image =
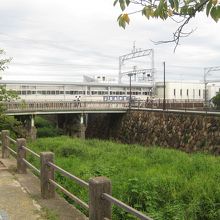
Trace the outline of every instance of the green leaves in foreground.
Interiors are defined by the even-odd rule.
[[[121,14],[118,18],[118,20],[119,26],[124,28],[125,30],[126,24],[129,24],[130,20],[129,16],[127,15],[129,14]]]
[[[115,5],[119,2],[121,10],[124,11],[126,7],[128,7],[130,3],[130,0],[115,0],[113,5],[115,6]]]
[[[198,13],[204,10],[206,11],[206,15],[209,16],[209,14],[216,23],[220,18],[220,2],[217,0],[183,0],[185,1],[179,0],[164,0],[146,1],[136,0],[134,3],[129,0],[115,0],[113,5],[116,6],[118,3],[122,12],[123,12],[132,4],[140,5],[140,10],[133,11],[129,13],[123,13],[119,16],[118,19],[119,26],[125,29],[126,25],[130,23],[130,15],[132,14],[141,12],[143,16],[144,16],[148,19],[153,18],[159,18],[165,20],[170,17],[175,16],[190,18],[194,17]]]

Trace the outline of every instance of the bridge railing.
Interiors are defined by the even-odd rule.
[[[97,110],[127,110],[129,107],[143,109],[143,108],[162,109],[165,107],[165,109],[179,109],[184,110],[182,109],[199,110],[207,110],[207,108],[202,100],[178,99],[166,99],[164,107],[164,99],[150,99],[148,100],[131,100],[131,104],[129,101],[24,101],[26,102],[20,101],[7,102],[1,103],[5,106],[6,112],[14,113],[27,112],[33,112],[40,111],[38,112],[47,111],[52,111],[50,112],[59,111],[68,111]]]
[[[27,147],[25,138],[20,138],[15,140],[11,138],[8,130],[4,130],[1,132],[2,142],[2,158],[8,158],[12,154],[17,160],[17,171],[19,174],[23,174],[27,173],[27,168],[29,168],[38,174],[40,178],[41,192],[41,197],[45,199],[54,198],[55,194],[55,188],[57,188],[70,198],[75,202],[85,209],[89,211],[89,220],[112,220],[112,204],[113,204],[123,209],[127,212],[143,220],[153,220],[147,216],[117,199],[111,195],[112,187],[110,179],[103,177],[96,177],[92,178],[87,182],[66,171],[54,163],[54,153],[50,152],[41,152],[39,155]],[[88,189],[89,205],[77,197],[55,181],[55,171],[59,172],[64,176],[69,178],[82,187]],[[26,158],[27,153],[34,155],[40,162],[40,169],[31,164]],[[15,145],[16,151],[9,145],[11,144]]]
[[[200,110],[204,109],[205,105],[205,104],[202,100],[180,99],[166,99],[165,102],[165,106],[164,105],[164,100],[162,99],[154,99],[156,100],[150,99],[152,100],[144,100],[146,101],[140,100],[132,100],[131,105],[131,107],[140,108],[147,108],[158,109],[162,109],[165,107],[166,110],[167,109],[188,109],[192,110],[195,109]]]
[[[87,110],[95,110],[104,109],[102,110],[109,109],[127,109],[128,107],[128,102],[124,101],[122,102],[118,102],[90,101],[36,101],[38,102],[30,101],[26,101],[24,102],[18,101],[14,102],[5,102],[3,103],[6,109],[6,111],[14,112],[29,111],[45,111],[43,110],[49,111],[78,110],[86,109]]]

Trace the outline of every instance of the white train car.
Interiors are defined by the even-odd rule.
[[[11,90],[15,91],[22,100],[31,101],[37,100],[40,101],[48,100],[55,101],[103,101],[125,101],[129,100],[130,94],[130,90],[131,88],[131,95],[132,99],[145,100],[152,96],[152,87],[148,85],[139,83],[133,84],[130,89],[129,84],[124,84],[102,83],[89,83],[85,82],[81,83],[55,82],[45,82],[23,81],[6,81],[2,80],[0,84],[6,87],[7,90]]]

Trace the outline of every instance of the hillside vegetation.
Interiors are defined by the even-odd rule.
[[[113,190],[113,195],[117,198],[145,213],[149,216],[156,220],[216,220],[220,219],[220,158],[204,154],[188,154],[175,150],[158,148],[158,147],[145,148],[137,145],[124,145],[115,143],[108,141],[74,139],[62,136],[55,138],[42,138],[28,144],[28,146],[37,152],[46,151],[53,151],[55,154],[55,163],[77,176],[87,181],[90,177],[103,175],[108,177],[112,180]],[[59,174],[56,174],[56,180],[72,192],[84,200],[88,202],[88,192]],[[136,219],[120,209],[114,207],[113,211],[115,220],[131,219]],[[37,162],[31,156],[30,160],[38,166]]]

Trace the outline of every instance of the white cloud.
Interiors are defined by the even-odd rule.
[[[193,74],[194,78],[202,79],[203,68],[207,66],[215,66],[220,65],[220,45],[218,39],[220,35],[219,25],[202,15],[192,21],[188,27],[189,29],[197,27],[197,30],[189,37],[181,40],[181,44],[177,49],[176,53],[173,53],[174,45],[168,44],[155,46],[150,40],[168,40],[176,29],[177,25],[170,21],[165,22],[158,20],[154,20],[146,21],[146,19],[137,15],[133,16],[131,23],[125,30],[119,28],[116,19],[120,13],[119,9],[112,6],[114,0],[86,0],[82,1],[62,0],[40,0],[36,1],[30,0],[2,0],[0,11],[0,48],[4,48],[9,56],[14,58],[9,68],[4,75],[4,79],[48,80],[73,80],[80,75],[98,73],[103,72],[109,74],[117,74],[118,62],[118,56],[130,52],[133,42],[136,41],[136,46],[144,49],[155,48],[155,63],[158,79],[162,73],[162,62],[166,61],[168,70],[167,73],[169,78],[191,78]]]

